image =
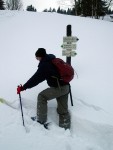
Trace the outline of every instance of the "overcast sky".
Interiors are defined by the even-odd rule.
[[[32,4],[37,10],[38,11],[42,11],[47,8],[48,10],[50,7],[54,8],[58,8],[58,0],[22,0],[23,2],[24,9],[26,9],[27,6]]]

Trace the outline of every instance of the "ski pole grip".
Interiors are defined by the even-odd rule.
[[[17,86],[17,94],[21,94],[20,93],[22,90],[22,85],[21,84]]]

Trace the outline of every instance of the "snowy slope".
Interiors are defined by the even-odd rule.
[[[0,102],[0,149],[7,150],[25,150],[23,149],[32,150],[60,150],[58,149],[67,150],[113,150],[113,108],[113,68],[112,70],[113,62],[113,42],[112,44],[113,34],[112,30],[113,26],[112,22],[110,22],[81,17],[67,16],[54,13],[38,13],[14,11],[0,11],[0,84],[0,98],[4,98],[17,109],[14,109]],[[63,41],[63,38],[66,34],[66,27],[68,24],[72,24],[72,35],[79,38],[77,45],[77,56],[72,58],[72,64],[78,75],[78,79],[77,77],[71,82],[74,105],[72,108],[69,100],[69,108],[72,118],[72,126],[70,131],[62,129],[58,127],[58,117],[56,113],[56,101],[54,100],[49,102],[48,107],[49,107],[48,114],[48,120],[54,122],[50,127],[50,131],[45,130],[43,127],[34,122],[34,124],[29,117],[35,115],[36,109],[36,101],[38,93],[47,86],[46,81],[29,90],[22,92],[22,101],[26,128],[30,131],[26,133],[26,129],[22,126],[22,122],[18,96],[16,93],[16,88],[19,83],[23,84],[33,75],[37,68],[38,63],[37,62],[34,55],[35,51],[40,47],[46,48],[48,53],[53,53],[58,57],[60,57],[65,60],[65,58],[62,54],[61,46]]]

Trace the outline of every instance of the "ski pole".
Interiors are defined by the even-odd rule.
[[[22,118],[24,128],[25,126],[24,119],[22,106],[21,95],[19,92],[19,97],[21,109]]]
[[[73,106],[73,102],[71,89],[71,85],[69,83],[69,90],[71,102],[72,107]]]

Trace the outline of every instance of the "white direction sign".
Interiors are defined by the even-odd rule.
[[[67,43],[63,44],[63,49],[74,50],[76,50],[76,44],[67,44],[69,43],[65,44]]]
[[[77,55],[76,54],[76,52],[74,51],[63,50],[62,52],[62,56],[66,56],[69,57]]]
[[[63,50],[62,50],[62,56],[67,56],[67,57],[75,56],[76,55],[76,52],[74,50],[76,50],[76,43],[79,39],[76,36],[65,36],[65,37],[63,37],[63,45],[62,46],[63,46]],[[73,51],[72,50],[73,50]]]
[[[74,43],[78,41],[78,38],[75,36],[66,36],[64,37],[63,38],[63,43],[68,43],[69,42]]]

